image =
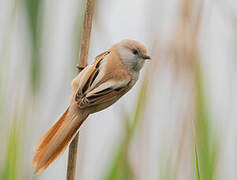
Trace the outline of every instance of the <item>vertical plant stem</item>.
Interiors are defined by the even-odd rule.
[[[199,161],[197,149],[197,145],[195,143],[195,154],[196,168],[196,180],[200,180],[200,176],[199,165]]]
[[[69,147],[68,165],[67,168],[67,180],[74,180],[75,178],[76,163],[77,157],[77,151],[79,136],[79,132],[75,137],[71,143]]]
[[[89,50],[90,38],[92,24],[92,20],[94,9],[94,0],[87,0],[86,10],[85,11],[83,28],[81,44],[79,59],[79,65],[78,63],[79,68],[79,72],[87,65],[88,51]],[[78,146],[79,132],[75,137],[71,143],[69,147],[68,165],[67,168],[67,180],[74,180],[75,178],[76,165],[77,155],[77,148]]]

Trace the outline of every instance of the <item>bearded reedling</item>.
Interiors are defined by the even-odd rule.
[[[95,62],[85,67],[72,82],[73,89],[71,101],[70,105],[61,117],[41,138],[36,146],[36,153],[33,159],[33,164],[35,168],[34,173],[41,173],[62,153],[63,153],[73,138],[77,133],[81,125],[90,114],[103,110],[114,103],[134,86],[139,77],[139,73],[144,64],[145,60],[149,60],[151,59],[146,53],[146,48],[138,42],[133,40],[124,40],[114,45],[107,51],[97,56]]]

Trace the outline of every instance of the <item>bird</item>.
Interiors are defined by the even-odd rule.
[[[35,154],[33,158],[32,165],[33,165],[35,174],[40,174],[55,160],[62,154],[78,132],[80,127],[89,115],[105,109],[117,101],[134,86],[138,79],[140,70],[141,70],[146,60],[152,59],[147,54],[147,50],[140,42],[133,40],[123,40],[113,45],[109,50],[102,53],[96,57],[94,63],[86,66],[72,81],[72,94],[69,106],[59,119],[39,140],[35,147]]]

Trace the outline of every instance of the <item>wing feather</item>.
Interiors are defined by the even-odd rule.
[[[102,78],[103,74],[100,74],[104,72],[101,72],[100,69],[101,60],[102,61],[106,58],[104,57],[110,53],[111,52],[107,51],[97,56],[95,63],[91,64],[84,68],[82,72],[73,80],[73,84],[74,88],[78,88],[76,90],[75,100],[78,102],[87,92],[88,91],[94,88],[96,84],[94,83],[98,83]]]
[[[100,86],[89,92],[86,95],[83,99],[79,104],[80,109],[81,108],[84,108],[90,106],[99,105],[97,104],[105,103],[109,101],[113,101],[114,99],[118,98],[128,91],[129,90],[129,86],[128,85],[131,80],[132,79],[128,79],[125,81],[126,80],[118,81],[108,81],[104,83],[103,82]]]
[[[109,52],[106,52],[98,56],[94,64],[90,65],[84,72],[81,76],[79,84],[79,87],[76,94],[75,99],[78,104],[80,108],[84,108],[104,103],[118,99],[129,90],[130,87],[129,84],[131,80],[131,76],[125,76],[124,75],[122,79],[117,78],[113,78],[113,76],[111,75],[123,73],[125,72],[120,68],[116,69],[117,73],[107,74],[110,73],[111,72],[106,72],[106,68],[108,63],[110,62],[108,56]],[[104,78],[105,76],[105,72],[106,74],[106,79]]]

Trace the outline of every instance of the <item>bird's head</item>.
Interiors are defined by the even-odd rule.
[[[140,43],[134,40],[124,40],[114,45],[111,49],[112,50],[114,50],[119,54],[120,58],[129,70],[132,70],[138,72],[140,71],[144,64],[145,60],[149,60],[151,59],[150,56],[147,55],[147,51],[145,47]]]

